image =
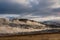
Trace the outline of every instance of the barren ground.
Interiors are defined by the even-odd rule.
[[[51,34],[42,34],[34,35],[30,35],[18,36],[19,35],[15,36],[5,37],[0,37],[0,40],[60,40],[60,33],[55,33]]]

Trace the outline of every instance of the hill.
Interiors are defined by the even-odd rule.
[[[11,19],[7,18],[0,18],[0,36],[4,36],[15,35],[22,35],[35,34],[48,33],[53,33],[60,32],[60,29],[58,28],[53,28],[49,25],[47,25],[43,23],[38,22],[33,20],[25,19],[11,18],[13,19],[9,18]],[[55,24],[55,26],[56,26],[56,25]]]

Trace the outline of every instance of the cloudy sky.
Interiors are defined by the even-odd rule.
[[[56,20],[54,19],[58,20],[59,19],[60,21],[60,0],[0,0],[0,17],[13,16],[18,17],[16,16],[23,18],[33,19],[34,20],[39,21],[52,20]]]

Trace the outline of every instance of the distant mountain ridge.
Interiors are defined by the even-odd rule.
[[[44,21],[43,24],[47,25],[53,28],[60,28],[60,23],[56,21]]]

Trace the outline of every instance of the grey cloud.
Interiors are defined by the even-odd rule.
[[[55,12],[60,12],[60,8],[56,8],[51,11]]]
[[[19,14],[26,12],[27,10],[28,9],[24,7],[24,5],[16,3],[3,1],[0,1],[0,14],[17,14],[21,13]]]
[[[36,0],[40,3],[37,4],[31,1],[29,1],[29,2],[32,7],[27,7],[27,8],[22,4],[18,3],[14,3],[10,1],[5,0],[4,2],[4,0],[2,1],[0,0],[0,14],[21,14],[19,15],[23,16],[27,14],[32,14],[32,16],[43,16],[43,17],[47,16],[54,15],[54,12],[59,11],[60,9],[59,10],[55,10],[54,8],[54,10],[49,7],[53,5],[55,3],[50,1],[52,0]],[[52,10],[53,10],[53,11],[52,12]]]
[[[28,12],[27,10],[27,13],[31,13],[32,15],[41,16],[47,16],[52,15],[51,12],[50,6],[54,4],[55,3],[48,1],[50,0],[38,0],[39,4],[36,4],[32,2],[29,2],[32,4],[29,4],[33,6],[31,8]],[[24,15],[25,15],[25,14],[24,13]]]

